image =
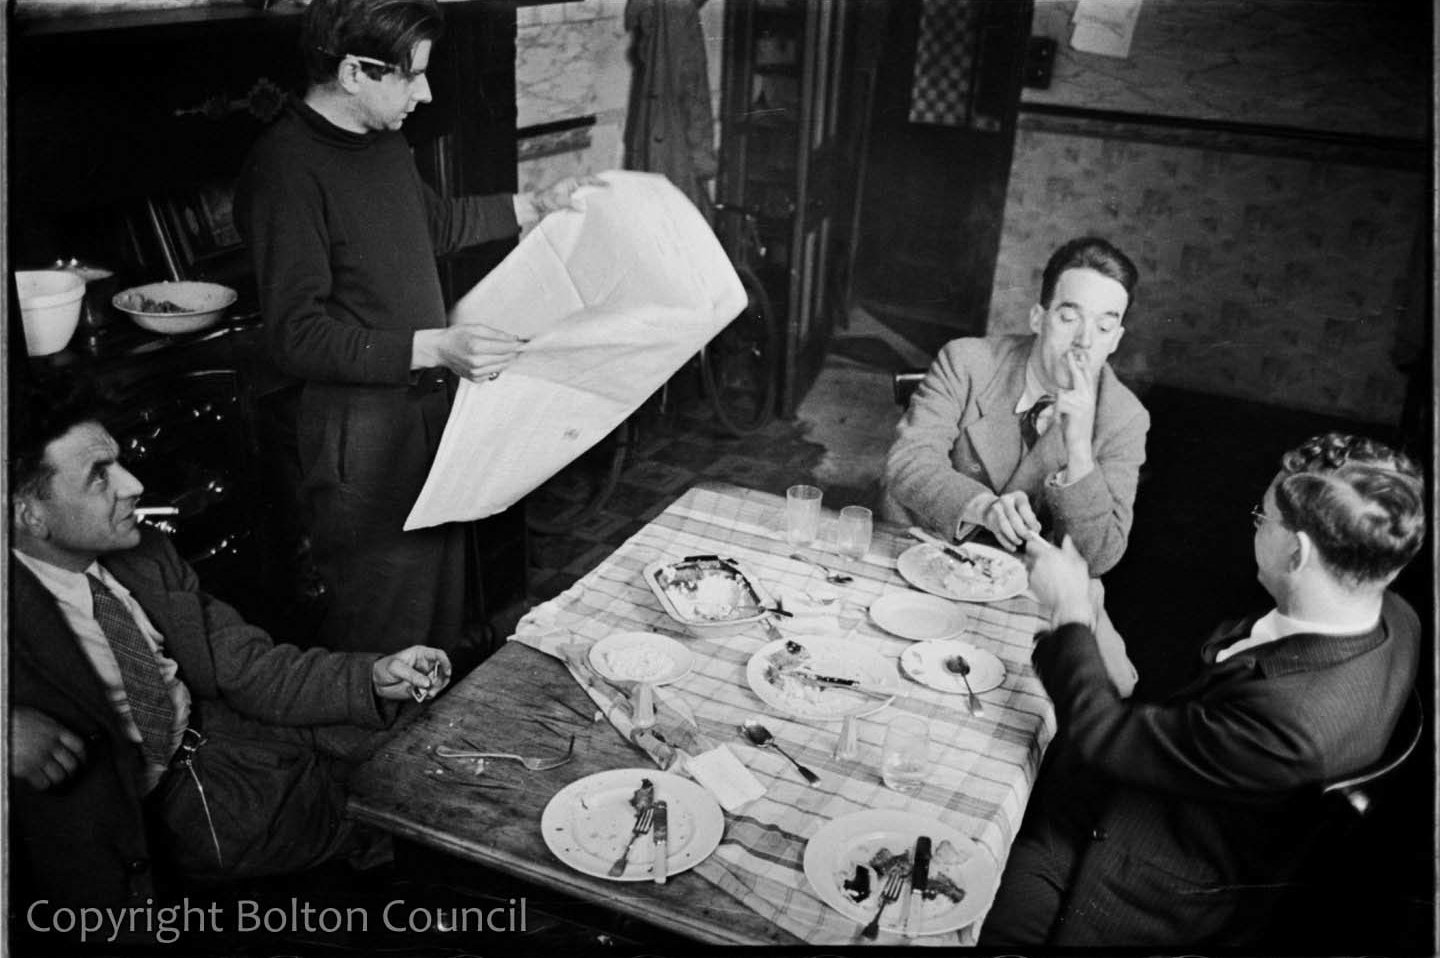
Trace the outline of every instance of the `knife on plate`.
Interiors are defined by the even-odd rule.
[[[910,887],[903,904],[900,925],[901,932],[908,937],[915,937],[909,928],[912,899],[917,892],[922,896],[928,887],[928,873],[932,842],[930,836],[921,836],[916,839],[910,881]]]
[[[655,854],[653,866],[653,876],[655,884],[665,884],[668,876],[668,809],[666,801],[662,800],[653,804],[653,838]]]
[[[932,545],[939,549],[948,556],[964,564],[975,565],[975,559],[962,551],[945,542],[938,537],[916,526],[912,526],[907,530],[913,537],[921,541]]]
[[[804,670],[796,670],[793,674],[821,686],[847,690],[874,696],[888,698],[893,697],[896,693],[890,690],[869,686],[856,679],[822,675]]]

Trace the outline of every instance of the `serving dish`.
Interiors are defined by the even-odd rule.
[[[645,567],[643,577],[668,616],[695,635],[702,637],[719,637],[739,633],[772,613],[773,600],[745,564],[734,558],[712,555],[686,557],[677,561],[656,560]]]

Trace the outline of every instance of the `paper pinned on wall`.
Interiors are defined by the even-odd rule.
[[[461,382],[428,479],[404,525],[406,530],[485,517],[507,509],[608,434],[744,308],[747,294],[707,220],[674,185],[659,174],[613,171],[602,175],[608,186],[577,192],[578,210],[563,210],[546,217],[505,259],[453,307],[451,323],[481,323],[531,339],[515,362],[494,381]]]
[[[1074,27],[1071,43],[1074,50],[1107,56],[1123,58],[1128,57],[1142,0],[1079,0],[1073,19]]]

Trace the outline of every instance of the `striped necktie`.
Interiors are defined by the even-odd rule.
[[[1033,447],[1039,438],[1038,421],[1043,412],[1055,403],[1055,398],[1045,394],[1037,400],[1034,404],[1021,415],[1020,427],[1022,439],[1027,450]]]
[[[104,583],[92,575],[86,575],[94,601],[94,615],[116,658],[133,719],[141,734],[143,754],[151,764],[166,765],[173,751],[174,707],[154,652],[129,611]]]

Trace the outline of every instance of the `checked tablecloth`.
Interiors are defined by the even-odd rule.
[[[845,560],[833,552],[835,515],[823,516],[818,541],[804,553],[855,578],[849,585],[828,585],[816,567],[790,558],[794,548],[784,540],[784,499],[739,487],[707,484],[693,487],[570,589],[522,619],[515,639],[553,653],[557,635],[573,650],[620,631],[650,631],[677,636],[696,657],[691,673],[656,691],[661,717],[680,715],[694,723],[693,745],[725,742],[766,788],[765,795],[726,815],[725,835],[717,851],[697,867],[699,874],[754,910],[810,944],[837,945],[854,943],[857,924],[825,905],[808,885],[802,866],[805,844],[824,823],[865,809],[898,809],[934,818],[975,839],[1002,871],[1046,745],[1054,734],[1054,710],[1029,662],[1033,637],[1042,624],[1030,595],[988,604],[967,604],[964,640],[995,653],[1007,667],[1003,685],[984,694],[984,716],[970,716],[963,696],[943,694],[904,678],[900,697],[878,713],[858,720],[859,757],[846,761],[831,757],[841,723],[798,721],[770,713],[745,681],[746,663],[773,635],[759,623],[741,634],[711,639],[683,635],[641,578],[646,564],[705,553],[737,557],[774,594],[841,593],[837,616],[777,620],[786,637],[826,635],[862,643],[895,660],[911,643],[884,632],[865,615],[869,604],[884,594],[911,588],[895,569],[898,556],[914,543],[895,528],[877,525],[872,549],[862,561]],[[935,770],[918,795],[906,796],[884,787],[879,774],[881,745],[889,719],[901,714],[919,715],[931,728]],[[808,786],[782,756],[744,743],[736,726],[748,716],[760,716],[786,750],[822,776],[819,787]],[[572,664],[571,671],[626,737],[634,739],[623,694]],[[979,922],[957,933],[913,939],[917,945],[973,944]],[[905,941],[882,931],[878,944]]]

